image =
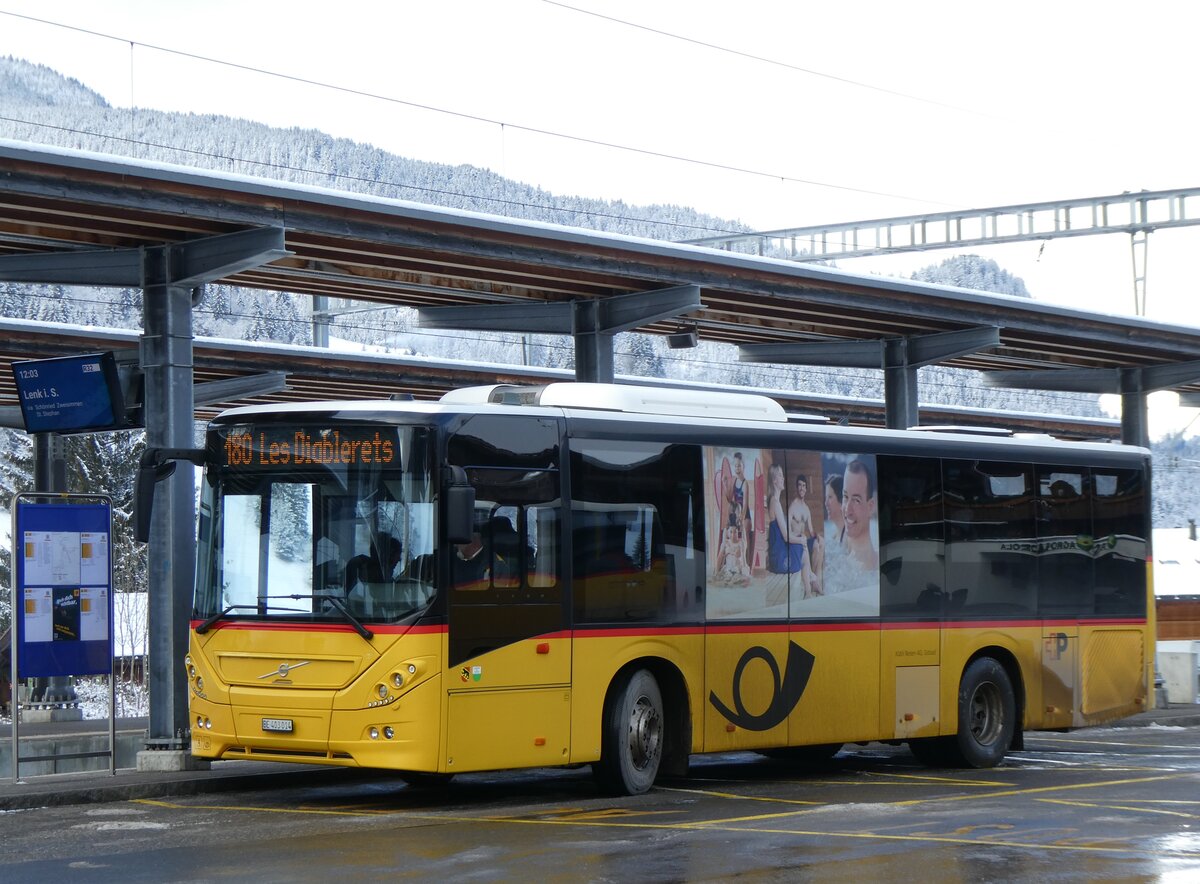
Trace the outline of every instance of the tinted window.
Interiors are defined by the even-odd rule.
[[[881,612],[885,617],[922,619],[941,617],[945,588],[944,543],[940,460],[880,456],[878,460],[879,486],[879,516],[881,579]]]
[[[1095,470],[1092,475],[1095,591],[1095,613],[1099,615],[1145,617],[1147,553],[1146,530],[1146,491],[1141,470]]]
[[[1031,465],[980,461],[947,460],[943,462],[944,507],[946,522],[947,616],[1003,617],[1036,614],[1037,544],[1034,522],[1034,489]]]
[[[449,459],[452,464],[467,466],[478,465],[524,467],[558,467],[558,426],[553,420],[518,416],[496,415],[478,415],[472,417],[454,433],[449,442]]]
[[[1038,487],[1036,513],[1039,560],[1039,601],[1042,614],[1048,617],[1076,617],[1093,613],[1094,607],[1091,500],[1088,491],[1090,477],[1087,468],[1040,465],[1036,468]]]
[[[700,450],[697,446],[579,440],[571,454],[572,508],[572,539],[574,618],[576,623],[674,622],[699,620],[703,607],[704,544],[701,514]]]

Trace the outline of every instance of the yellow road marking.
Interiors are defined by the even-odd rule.
[[[1041,734],[1033,735],[1026,734],[1027,740],[1035,741],[1042,741],[1061,744],[1084,746],[1094,745],[1099,746],[1115,746],[1146,749],[1163,750],[1167,749],[1193,751],[1195,746],[1158,745],[1151,743],[1121,742],[1123,741],[1088,740],[1072,739],[1066,736],[1045,736]],[[1031,751],[1027,748],[1021,751]]]
[[[610,819],[620,817],[640,817],[674,815],[678,815],[685,812],[681,810],[673,811],[639,811],[623,808],[608,808],[595,811],[572,810],[565,812],[552,812],[548,814],[538,814],[539,817],[552,818],[556,817],[565,821],[594,820]]]
[[[930,775],[901,774],[897,773],[882,773],[866,772],[867,776],[876,778],[889,777],[915,781],[919,783],[933,783],[951,785],[978,786],[1012,786],[1011,782],[976,780],[953,777],[945,777]]]
[[[943,836],[926,833],[905,835],[870,832],[849,832],[734,826],[728,824],[735,821],[680,823],[622,822],[594,819],[536,819],[496,816],[456,816],[398,811],[394,814],[418,820],[446,823],[566,826],[610,828],[649,829],[672,831],[725,830],[731,833],[746,833],[863,841],[881,841],[972,846],[1007,847],[1030,850],[1106,853],[1158,854],[1141,850],[1133,843],[1120,846],[1090,844],[1056,843]],[[189,805],[150,799],[134,799],[135,802],[169,809],[331,815],[367,815],[351,811],[332,811],[216,805]],[[1200,858],[1200,852],[1171,852],[1173,858]],[[796,811],[793,815],[803,814],[809,811]]]
[[[1136,783],[1145,783],[1177,778],[1177,774],[1149,777],[1131,778],[1098,782],[1048,786],[1019,789],[1015,789],[975,794],[925,798],[894,802],[894,806],[909,806],[918,804],[1004,797],[1081,789],[1090,789],[1108,786],[1125,785]]]
[[[996,829],[1010,831],[1016,827],[1011,824],[982,824],[978,825],[971,825],[963,826],[953,830],[951,834],[958,835],[966,835],[982,829]]]
[[[681,788],[677,787],[657,787],[660,791],[687,794],[692,794],[734,800],[757,801],[762,802],[795,805],[821,806],[827,802],[794,799],[777,798],[768,796],[754,796],[711,790]]]
[[[1164,815],[1193,819],[1200,818],[1197,814],[1170,810],[1119,804],[1113,804],[1102,802],[1071,801],[1064,799],[1054,799],[1042,798],[1037,800],[1042,803],[1049,803],[1080,807],[1113,810],[1121,810],[1140,813]]]

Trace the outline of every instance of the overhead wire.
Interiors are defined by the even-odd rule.
[[[135,40],[42,18],[0,10],[0,14],[128,44],[159,52],[324,89],[464,119],[592,145],[782,181],[898,199],[927,202],[914,197],[796,177],[634,147],[466,113],[245,64]],[[542,204],[376,179],[212,152],[129,137],[0,116],[0,120],[117,141],[142,147],[169,150],[228,163],[241,163],[267,169],[413,191],[438,196],[475,200],[511,207],[544,211],[563,211],[594,218],[643,223],[714,233],[743,234],[746,230],[732,230],[547,204]],[[975,111],[772,59],[625,20],[553,0],[541,0],[547,4],[710,49],[904,99],[918,101],[961,112]],[[776,370],[782,374],[794,372],[794,367],[755,365],[755,372]],[[704,364],[701,360],[658,354],[657,359]],[[842,374],[808,368],[807,373],[837,377]],[[411,329],[407,333],[451,338]],[[953,386],[928,380],[925,386]],[[361,325],[359,330],[368,330],[373,326]]]
[[[785,182],[919,203],[949,205],[924,198],[821,181],[708,160],[596,139],[449,109],[427,104],[268,69],[135,40],[39,17],[0,10],[0,14],[54,27],[58,27],[155,51],[306,85],[354,96],[380,101],[494,126],[677,162]]]
[[[687,36],[677,33],[631,21],[556,0],[540,0],[545,4],[675,40],[738,57],[858,88],[958,112],[997,119],[995,115],[976,109],[964,107],[896,90],[891,88],[833,74]]]

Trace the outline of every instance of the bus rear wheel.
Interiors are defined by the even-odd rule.
[[[958,693],[958,732],[953,736],[909,741],[910,748],[919,761],[934,766],[988,768],[996,766],[1004,757],[1013,740],[1016,724],[1016,702],[1011,680],[1003,666],[994,658],[982,657],[973,661],[964,672]]]
[[[628,795],[642,794],[653,786],[662,760],[664,741],[664,712],[662,696],[657,681],[649,671],[643,669],[633,672],[611,696],[604,715],[601,758],[594,767],[596,778],[605,790],[615,794]]]

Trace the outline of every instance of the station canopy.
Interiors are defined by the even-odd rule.
[[[765,345],[830,345],[829,352],[926,339],[949,333],[994,330],[994,345],[947,354],[938,364],[990,372],[1124,372],[1200,361],[1200,329],[1067,309],[1018,298],[841,271],[819,266],[490,216],[297,185],[0,141],[0,258],[86,252],[98,260],[93,285],[104,285],[104,255],[115,250],[149,249],[256,229],[281,229],[286,250],[267,263],[235,269],[219,280],[223,284],[426,309],[597,302],[643,293],[694,286],[701,306],[684,314],[650,319],[630,330],[661,335],[694,330],[700,339],[739,345],[746,352]],[[199,340],[194,348],[197,382],[271,370],[286,371],[288,389],[255,397],[253,401],[375,397],[406,393],[428,399],[465,382],[533,383],[560,379],[544,371],[253,344],[242,347]],[[0,406],[17,402],[8,365],[14,360],[83,349],[137,347],[119,332],[23,326],[14,320],[0,337]],[[877,403],[854,407],[797,392],[784,407],[868,422]],[[1170,389],[1200,392],[1200,384],[1185,376]]]

